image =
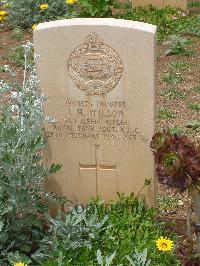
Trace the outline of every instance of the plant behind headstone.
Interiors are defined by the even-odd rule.
[[[114,3],[114,0],[79,0],[78,2],[80,6],[81,12],[81,16],[90,17],[108,17],[112,15],[112,7]]]
[[[45,0],[47,1],[39,0],[38,1],[32,0],[19,0],[15,1],[11,1],[13,2],[7,7],[8,12],[9,12],[6,20],[9,25],[13,28],[17,27],[20,28],[25,29],[30,28],[35,24],[39,24],[37,23],[49,21],[62,18],[70,18],[74,16],[76,16],[76,12],[74,11],[73,7],[67,4],[66,1],[62,0],[56,0],[58,1],[50,0]]]

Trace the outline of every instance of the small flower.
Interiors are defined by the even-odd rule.
[[[176,16],[172,16],[172,17],[173,20],[177,20],[177,17]]]
[[[44,10],[49,8],[49,5],[47,4],[41,4],[40,7],[41,10]]]
[[[71,5],[76,3],[78,1],[76,0],[66,0],[66,4],[67,4]]]
[[[33,31],[34,30],[36,29],[38,25],[36,24],[35,23],[32,27]]]
[[[2,16],[3,17],[8,15],[8,12],[3,10],[0,10],[0,16]]]
[[[185,203],[181,200],[178,200],[178,204],[179,206],[183,206],[184,204]]]
[[[27,264],[20,262],[16,263],[15,262],[14,266],[27,266]]]
[[[4,21],[5,19],[5,17],[1,16],[0,17],[0,21]]]
[[[169,239],[165,237],[166,238],[162,237],[160,238],[156,241],[156,244],[157,248],[161,251],[165,251],[163,252],[168,251],[170,251],[173,247],[174,244],[172,243],[174,242]]]

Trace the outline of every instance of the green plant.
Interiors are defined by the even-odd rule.
[[[181,83],[183,80],[183,78],[180,74],[176,73],[167,73],[162,76],[162,80],[166,83],[171,85],[175,85]]]
[[[24,49],[23,45],[21,45],[14,47],[10,52],[9,56],[9,60],[13,63],[14,63],[18,66],[24,67],[25,61]],[[31,48],[31,49],[26,60],[29,65],[30,65],[32,61],[33,63],[33,48]]]
[[[112,265],[128,265],[127,255],[135,261],[134,256],[130,255],[135,248],[138,250],[137,259],[141,258],[144,250],[148,249],[148,260],[151,260],[153,266],[166,266],[165,261],[162,253],[156,247],[156,241],[160,236],[164,234],[161,224],[156,221],[156,211],[153,209],[148,209],[144,201],[133,196],[127,197],[123,195],[119,195],[119,200],[109,205],[99,200],[93,201],[85,208],[79,206],[75,206],[70,213],[63,215],[64,220],[58,219],[53,220],[50,232],[42,242],[42,248],[38,250],[40,259],[44,266],[57,266],[61,260],[63,265],[85,265],[85,261],[89,265],[95,266],[104,263],[107,256],[107,264],[109,260]],[[179,265],[179,262],[171,251],[167,256],[170,265]],[[49,260],[44,260],[46,251],[48,251]],[[98,254],[99,259],[97,259],[97,250]]]
[[[194,111],[200,111],[200,103],[190,103],[186,106],[188,106],[188,108]]]
[[[23,84],[22,86],[14,84],[10,85],[2,81],[0,83],[0,92],[3,97],[3,93],[9,93],[11,101],[0,104],[1,117],[0,115],[0,216],[0,257],[1,265],[8,265],[8,262],[12,263],[20,260],[30,262],[31,253],[37,249],[46,232],[47,222],[44,215],[48,210],[47,201],[50,198],[44,190],[44,182],[46,178],[60,168],[60,165],[53,165],[49,168],[44,168],[41,163],[42,156],[42,151],[45,145],[43,128],[41,126],[45,121],[45,116],[43,110],[44,95],[40,95],[37,90],[38,82],[35,75],[37,70],[27,65],[27,57],[33,46],[29,43],[23,46],[25,53],[25,67]]]
[[[3,73],[8,71],[9,67],[8,65],[3,65],[1,66],[0,67],[0,73]]]
[[[200,129],[200,121],[198,120],[190,120],[192,121],[188,121],[186,125],[186,127],[191,128],[195,130],[196,130]]]
[[[183,135],[185,132],[184,128],[181,127],[177,125],[176,125],[174,126],[173,126],[168,129],[170,134],[175,135],[173,134]]]
[[[174,61],[170,62],[170,68],[173,70],[179,70],[184,71],[190,69],[191,65],[192,64],[186,61],[180,60],[177,61]]]
[[[135,253],[132,254],[132,256],[126,256],[126,257],[129,262],[131,266],[149,266],[151,264],[151,260],[148,259],[147,254],[147,249],[144,249],[144,251],[140,253],[140,252],[136,251],[138,250],[136,248]]]
[[[194,89],[194,91],[200,94],[200,86],[196,86]]]
[[[110,266],[112,263],[113,259],[114,259],[116,254],[115,252],[110,256],[106,256],[104,260],[104,257],[102,255],[100,250],[98,248],[97,253],[97,261],[100,266],[105,266],[103,265],[108,266]],[[105,265],[104,263],[105,260]]]
[[[173,87],[171,88],[167,91],[167,95],[168,95],[170,99],[182,99],[186,97],[185,95],[186,94],[178,90],[174,87]]]
[[[81,13],[80,15],[84,17],[107,17],[112,15],[112,7],[114,3],[114,1],[112,0],[79,0],[80,10],[81,8]]]
[[[174,23],[173,28],[173,32],[177,34],[187,34],[195,36],[200,36],[200,16],[188,15],[184,16],[180,16],[179,19],[175,20]]]
[[[200,151],[196,147],[194,143],[186,136],[172,135],[168,133],[156,133],[153,137],[151,144],[152,149],[157,167],[157,172],[160,181],[175,187],[182,189],[189,187],[193,183],[197,182],[200,175]]]
[[[156,165],[156,169],[159,181],[164,184],[170,186],[175,187],[182,191],[183,190],[188,189],[193,201],[195,228],[197,228],[200,221],[200,195],[199,188],[200,166],[200,150],[198,146],[186,136],[172,135],[165,132],[161,133],[159,132],[154,135],[152,139],[151,146],[154,156]],[[193,239],[191,228],[191,211],[189,207],[188,217],[187,228],[191,246],[195,238],[195,250],[198,255],[200,251],[200,231],[198,230],[195,231],[196,236]]]
[[[58,1],[50,0],[45,0],[47,1],[40,0],[34,1],[36,0],[18,0],[16,1],[12,1],[11,5],[8,8],[9,14],[6,21],[12,28],[16,28],[16,27],[24,29],[30,28],[35,24],[37,24],[41,22],[49,21],[62,18],[70,18],[74,16],[76,16],[76,12],[74,8],[75,5],[69,5],[64,1],[66,0],[56,0]],[[46,9],[41,9],[39,5],[44,4],[44,3],[48,5]]]
[[[188,3],[188,6],[189,8],[200,7],[200,2],[192,1]]]
[[[188,49],[187,46],[187,45],[191,44],[191,41],[187,39],[180,36],[174,34],[169,36],[169,41],[164,43],[169,44],[169,47],[164,51],[164,55],[171,55],[175,54],[180,55],[190,56],[194,54],[194,51],[192,49]]]
[[[12,31],[11,35],[11,39],[14,39],[18,41],[22,41],[24,38],[24,34],[22,30],[17,28],[16,28]]]
[[[158,118],[165,119],[170,119],[175,117],[174,113],[170,109],[163,107],[162,107],[158,109]]]
[[[123,10],[121,9],[113,15],[117,18],[121,18],[130,20],[146,22],[146,23],[153,24],[158,26],[158,41],[160,42],[167,38],[165,37],[172,33],[173,29],[174,21],[173,17],[179,17],[179,14],[177,9],[171,7],[167,7],[162,9],[158,9],[154,7],[146,7],[148,8],[141,7],[132,9],[128,7]]]

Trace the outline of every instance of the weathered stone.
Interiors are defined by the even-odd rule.
[[[187,6],[188,0],[132,0],[132,3],[133,7],[143,6],[147,6],[151,5],[156,7],[158,8],[162,8],[168,6],[176,7],[185,10],[187,9]]]
[[[156,41],[155,37],[156,27],[145,23],[111,19],[71,19],[40,24],[34,32],[35,53],[40,55],[37,63],[40,86],[49,99],[45,107],[46,114],[57,118],[57,123],[53,125],[46,125],[45,129],[48,140],[48,146],[46,156],[46,160],[49,164],[53,162],[63,164],[62,169],[53,177],[48,179],[47,189],[65,196],[71,200],[85,203],[92,197],[98,196],[108,201],[116,198],[116,192],[122,192],[127,195],[133,192],[147,197],[148,202],[154,204],[154,167],[153,158],[149,146],[154,130],[154,106],[155,66],[155,49]],[[143,188],[146,179],[152,179],[151,186]]]

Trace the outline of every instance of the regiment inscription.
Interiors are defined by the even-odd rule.
[[[122,75],[123,69],[122,63],[117,53],[110,47],[104,43],[102,38],[98,34],[93,33],[87,37],[85,42],[73,51],[68,61],[68,70],[71,78],[74,83],[80,90],[84,92],[88,95],[103,95],[107,93],[112,90],[118,84],[120,80]]]
[[[99,140],[101,139],[119,141],[117,140],[128,141],[138,141],[147,142],[148,138],[142,134],[141,130],[135,124],[135,127],[132,127],[128,118],[127,109],[127,105],[125,101],[120,102],[92,101],[88,100],[82,101],[80,100],[66,99],[64,105],[65,114],[65,118],[57,123],[51,126],[51,130],[48,131],[47,136],[52,137],[60,138],[60,137],[76,139],[87,140],[92,140],[90,139]]]

